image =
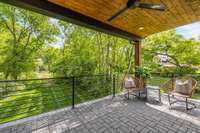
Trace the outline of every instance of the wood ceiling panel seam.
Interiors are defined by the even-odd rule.
[[[86,15],[90,17],[94,18],[105,23],[104,21],[102,21],[102,19],[99,19],[96,15]],[[127,31],[126,29],[123,28],[120,28],[121,29]],[[115,25],[113,25],[114,27],[118,28]],[[107,22],[106,23],[108,23],[109,25],[112,25],[109,23]],[[100,18],[102,18],[104,17],[105,18],[104,16]],[[76,9],[79,10],[79,9]],[[104,20],[106,20],[104,19]],[[66,6],[65,6],[66,7]],[[75,7],[74,8],[75,8]]]
[[[165,2],[168,3],[169,7],[168,13],[169,11],[171,15],[171,18],[174,18],[170,21],[174,20],[173,24],[174,23],[176,24],[174,25],[178,25],[182,22],[181,21],[185,20],[183,18],[179,17],[178,18],[177,12],[175,8],[171,2],[172,1],[168,0]]]
[[[150,27],[151,25],[154,29],[154,31],[157,31],[158,28],[161,28],[159,24],[158,25],[157,21],[154,21],[154,16],[153,19],[152,18],[150,22],[149,20],[150,24]],[[146,14],[149,14],[144,12],[146,11],[142,10],[141,9],[142,14],[141,18],[142,17],[149,19],[150,19],[149,15]],[[142,27],[146,27],[146,23],[145,26]]]
[[[175,5],[176,9],[175,7],[177,14],[178,17],[179,15],[182,20],[182,21],[178,24],[183,25],[185,21],[186,23],[190,22],[190,18],[186,15],[184,10],[183,7],[180,7],[180,2],[176,2],[178,1],[180,0],[176,0],[177,1],[173,3],[175,3]],[[171,2],[175,0],[171,0],[170,0]],[[182,11],[181,12],[181,10],[182,10]]]
[[[156,21],[153,22],[157,22],[157,21],[160,21],[159,23],[162,24],[163,21],[166,21],[166,19],[163,17],[163,15],[160,15],[161,14],[160,11],[153,11],[153,10],[151,11],[149,10],[148,12],[147,10],[143,10],[146,15],[151,17],[150,18],[157,18],[155,19]],[[162,1],[159,0],[159,1],[156,1],[155,3],[163,3]],[[166,12],[163,12],[164,15]],[[144,2],[148,2],[148,1],[144,1]],[[151,2],[154,2],[154,1],[151,1]],[[154,19],[151,19],[151,20],[154,20]],[[151,14],[149,15],[149,14]],[[157,16],[159,16],[157,17]],[[147,14],[148,14],[148,15]],[[155,15],[156,14],[156,15]],[[160,20],[161,20],[161,21]],[[162,27],[162,26],[161,27]]]
[[[185,19],[182,15],[182,13],[181,15],[177,9],[177,7],[175,7],[173,2],[169,0],[169,2],[170,2],[172,6],[170,7],[173,7],[173,10],[169,10],[172,11],[173,15],[172,19],[173,18],[175,18],[175,19],[177,23],[177,25],[178,25],[184,21]]]
[[[137,34],[136,33],[135,31],[133,32],[131,29],[135,27],[129,28],[131,27],[127,24],[130,22],[126,21],[129,19],[125,19],[123,18],[128,18],[127,15],[122,15],[124,16],[120,16],[112,21],[111,20],[111,25],[116,25],[114,26],[122,27],[122,29],[126,29],[127,32],[127,28],[129,32],[133,33]],[[119,18],[121,21],[118,21]]]
[[[199,21],[200,17],[200,7],[199,5],[199,10],[198,11],[193,8],[192,5],[190,5],[192,10],[197,18],[198,18]],[[196,13],[199,12],[198,14]]]
[[[88,15],[89,16],[103,22],[113,26],[116,27],[121,27],[120,29],[127,31],[128,30],[124,28],[120,26],[112,25],[111,23],[103,21],[102,18],[105,18],[104,20],[107,18],[103,16],[103,17],[102,16],[100,20],[96,15],[90,15],[92,14]]]
[[[141,19],[141,14],[139,15],[135,13],[134,14],[130,14],[130,13],[129,11],[130,16],[137,16],[135,17],[139,19],[135,21],[137,23],[135,25],[137,26],[136,30],[139,32],[142,32],[137,30],[141,27],[145,27],[146,23],[146,22]],[[149,27],[144,29],[146,33],[141,34],[138,35],[141,35],[143,38],[143,36],[147,36],[145,35],[147,34],[151,31],[149,31]],[[139,20],[139,21],[138,22],[138,20]],[[141,22],[141,20],[142,20],[142,21]]]
[[[181,14],[181,15],[185,22],[186,20],[187,22],[187,23],[192,20],[190,17],[190,15],[187,15],[187,10],[186,12],[183,6],[181,6],[181,4],[180,0],[176,0],[179,2],[174,2],[177,8],[176,9],[179,14]],[[182,1],[183,0],[181,0],[181,1]]]
[[[188,12],[190,13],[186,15],[189,15],[191,21],[193,21],[197,19],[197,18],[194,11],[192,9],[188,4],[189,3],[183,3],[183,0],[180,1],[180,2],[183,7],[183,8],[187,14]]]
[[[104,11],[110,11],[111,9],[109,8],[112,8],[108,6],[111,4],[105,4],[108,2],[101,2],[100,4],[99,0],[95,0],[97,1],[98,4],[99,2],[99,6],[101,3],[101,7],[104,7],[100,9],[104,9]],[[107,18],[110,17],[111,13],[107,12],[104,13],[106,13],[105,16],[106,14],[106,19],[105,20],[109,19]],[[119,7],[115,6],[116,4],[112,4],[112,7],[113,5],[116,9],[117,8]],[[104,1],[106,0],[102,0]],[[103,4],[102,5],[102,3],[103,3]]]
[[[176,20],[177,19],[171,19],[173,20],[167,19],[166,18],[174,18],[174,14],[173,16],[174,13],[170,11],[171,3],[167,2],[166,1],[166,0],[164,0],[166,2],[162,2],[164,1],[162,0],[159,0],[167,6],[167,9],[165,17],[166,15],[168,16],[166,17],[165,18],[165,22],[168,22],[168,24],[171,24],[170,27],[173,27],[173,24],[177,24],[176,25],[178,24]]]
[[[164,18],[163,15],[157,14],[157,15],[154,15],[151,12],[148,12],[146,11],[144,12],[146,15],[149,16],[150,18],[152,17],[152,18],[155,18],[151,20],[154,21],[156,23],[158,22],[159,23],[158,25],[159,25],[159,27],[162,29],[163,26],[165,27],[165,26],[168,26],[166,25],[166,22]],[[167,12],[165,11],[165,15]],[[169,24],[167,20],[167,24]],[[161,25],[160,25],[161,24]]]
[[[137,30],[139,27],[137,23],[138,23],[137,19],[135,19],[135,17],[137,18],[139,16],[136,15],[132,16],[132,12],[131,14],[130,11],[127,11],[125,15],[125,12],[123,15],[119,16],[115,19],[113,20],[112,24],[114,24],[118,23],[120,25],[118,26],[124,27],[128,27],[125,29],[131,29],[129,31],[134,33],[137,34],[138,34]],[[133,17],[134,18],[133,22],[134,21],[135,22],[135,26],[129,24],[131,23],[131,22],[127,22],[128,19],[129,18],[130,18],[131,16],[131,20],[130,19],[128,20],[131,21],[132,21]],[[126,18],[127,18],[127,19],[123,19]],[[122,21],[119,21],[120,20]]]
[[[163,25],[162,21],[163,23],[164,18],[163,20],[163,17],[160,17],[164,15],[161,15],[160,14],[152,16],[151,12],[145,11],[144,9],[144,14],[150,18],[154,18],[152,19],[151,19],[154,23],[158,23],[155,25],[159,27],[159,28],[163,28],[161,27],[165,25]],[[162,25],[160,25],[161,23],[162,23]],[[164,12],[162,13],[164,14]],[[160,20],[160,18],[161,18],[161,19]]]
[[[163,27],[162,26],[164,25],[159,25],[159,22],[161,24],[161,22],[159,21],[154,20],[156,19],[152,19],[151,18],[148,14],[148,12],[147,14],[144,10],[143,16],[149,19],[150,19],[151,19],[151,26],[152,25],[154,27],[156,27],[156,32],[159,27],[159,29]],[[155,18],[155,17],[154,16],[154,18]]]
[[[76,2],[75,1],[72,5],[73,5],[73,7],[71,6],[71,8],[70,9],[70,5],[65,2],[64,5],[64,7],[75,11],[87,16],[97,19],[101,21],[102,21],[102,18],[105,18],[106,14],[105,13],[107,12],[99,12],[100,10],[99,11],[95,9],[92,7],[88,6],[86,7],[85,5],[81,5]],[[80,10],[80,9],[84,9],[85,10]],[[97,15],[98,13],[98,17]]]

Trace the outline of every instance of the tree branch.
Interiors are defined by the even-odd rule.
[[[152,52],[151,51],[152,54],[157,55],[163,55],[168,57],[172,59],[175,63],[169,62],[179,67],[181,67],[180,63],[179,62],[177,58],[176,60],[176,57],[172,55],[170,55],[166,53]]]

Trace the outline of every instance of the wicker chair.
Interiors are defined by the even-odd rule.
[[[140,86],[140,80],[137,78],[130,75],[125,75],[124,79],[123,80],[123,84],[122,84],[125,89],[127,93],[124,94],[125,98],[129,99],[129,96],[132,95],[137,96],[135,97],[140,97],[140,91],[142,90]],[[138,93],[139,95],[136,94]]]
[[[172,79],[168,81],[163,85],[160,87],[168,91],[168,99],[170,107],[171,107],[172,104],[179,102],[185,102],[186,108],[186,110],[189,110],[197,107],[196,106],[194,103],[190,102],[188,102],[188,98],[191,98],[193,94],[194,93],[196,88],[197,82],[196,80],[192,78],[188,78],[188,80],[191,80],[192,84],[191,88],[188,88],[188,90],[189,90],[187,94],[185,93],[177,92],[175,88],[175,83],[177,79],[176,78],[172,78]],[[171,97],[175,98],[175,101],[171,101]],[[190,109],[188,106],[189,104],[193,106]],[[181,100],[179,99],[181,98],[182,98],[186,100]],[[180,98],[178,99],[176,98]]]

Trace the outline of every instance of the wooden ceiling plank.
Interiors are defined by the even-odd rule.
[[[127,11],[120,16],[116,18],[111,22],[107,22],[107,18],[109,18],[116,12],[126,5],[127,0],[113,0],[112,2],[109,0],[87,0],[86,4],[88,5],[89,4],[92,9],[92,4],[94,9],[99,8],[102,10],[97,12],[93,11],[86,11],[82,9],[84,7],[79,7],[79,11],[82,12],[86,13],[88,15],[105,23],[107,23],[116,27],[119,27],[124,30],[141,36],[144,37],[151,34],[166,30],[168,30],[192,21],[193,20],[189,14],[185,12],[183,5],[179,2],[183,2],[179,0],[140,0],[143,2],[162,3],[166,4],[169,8],[169,11],[162,13],[156,11],[150,10],[149,11],[144,9],[131,9]],[[78,0],[74,1],[75,0],[65,0],[69,2],[73,1],[70,7],[77,6],[79,5],[72,4],[77,2],[78,4],[85,3],[85,2]],[[139,31],[138,28],[140,27],[148,27],[144,30]]]
[[[194,15],[198,18],[196,19],[200,19],[200,1],[198,0],[188,0],[186,3],[189,5],[194,13]]]
[[[184,19],[183,23],[184,22],[188,23],[191,22],[192,22],[192,18],[190,17],[193,15],[188,15],[189,11],[186,11],[184,5],[183,6],[181,1],[184,1],[182,0],[176,0],[178,1],[174,3],[176,3],[176,7],[178,8],[176,8],[179,13],[180,14],[181,14]]]
[[[197,18],[194,11],[192,9],[189,5],[188,3],[184,2],[182,1],[184,0],[180,0],[178,1],[182,4],[181,5],[183,8],[188,17],[190,17],[190,21],[193,22],[195,20],[197,20]]]
[[[139,40],[143,39],[139,36],[134,34],[120,29],[111,25],[104,23],[92,18],[79,13],[73,11],[68,9],[52,3],[46,0],[32,0],[34,1],[26,0],[2,0],[0,1],[9,4],[26,9],[45,15],[52,17],[57,18],[61,20],[67,21],[75,24],[89,28],[94,29],[98,31],[102,32],[116,36],[127,39],[132,40]]]
[[[187,24],[198,21],[200,20],[200,0],[145,0],[141,0],[141,2],[156,3],[161,3],[165,4],[168,8],[168,10],[164,12],[160,12],[151,10],[137,8],[128,10],[110,22],[106,20],[122,8],[125,7],[128,0],[71,0],[35,0],[38,1],[51,1],[52,4],[59,5],[66,9],[66,10],[70,10],[78,14],[89,18],[96,22],[102,23],[101,25],[97,24],[95,27],[95,23],[90,22],[88,23],[94,27],[99,28],[113,27],[108,30],[113,34],[113,32],[117,32],[117,34],[120,34],[119,31],[122,31],[124,35],[128,36],[131,35],[135,35],[135,37],[145,37],[152,34],[167,30],[181,26]],[[31,1],[29,0],[7,0],[9,1]],[[193,6],[187,6],[189,5],[185,2],[188,1]],[[144,27],[144,30],[139,30],[140,27]],[[110,31],[113,28],[114,28],[114,31]],[[103,24],[106,27],[102,27]],[[65,13],[70,16],[67,12]]]
[[[179,14],[178,10],[177,12],[177,7],[174,5],[177,3],[175,3],[177,0],[176,1],[172,0],[173,1],[169,0],[167,1],[171,4],[170,11],[171,13],[172,11],[173,17],[177,22],[178,24],[183,22],[185,20],[183,16],[181,15],[183,14]]]

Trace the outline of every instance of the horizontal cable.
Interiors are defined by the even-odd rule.
[[[17,102],[21,102],[25,100],[26,102],[27,100],[27,98],[23,98],[25,99],[18,100],[14,100],[2,102],[0,102],[1,103],[3,104],[4,103]],[[46,94],[44,95],[39,95],[36,97],[33,98],[42,98],[46,96],[47,98],[47,96],[51,96],[52,98],[53,94]],[[31,95],[29,99],[32,99],[32,97]],[[38,94],[36,93],[31,93],[34,94]],[[40,92],[39,94],[41,94]]]
[[[7,113],[11,112],[25,109],[29,109],[37,107],[40,107],[42,105],[49,105],[47,104],[52,105],[52,103],[55,103],[64,101],[67,99],[59,99],[57,100],[45,103],[42,103],[35,105],[25,107],[13,109],[8,111],[2,111],[1,114],[2,115],[6,113]],[[53,105],[58,106],[57,104],[53,104]],[[13,115],[14,116],[17,114]],[[1,117],[0,119],[2,119]]]

